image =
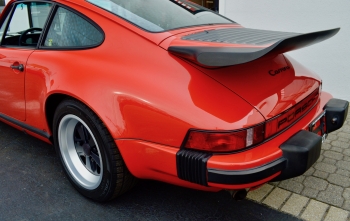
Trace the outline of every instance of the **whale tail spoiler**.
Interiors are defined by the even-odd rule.
[[[168,49],[169,52],[175,55],[186,59],[201,66],[208,67],[221,67],[241,64],[253,61],[264,57],[276,55],[315,44],[325,40],[335,35],[341,29],[339,28],[303,34],[260,30],[243,28],[231,28],[227,29],[220,29],[196,33],[182,37],[182,40],[201,42],[226,43],[224,47],[218,47],[216,43],[211,46],[185,46],[170,46]],[[226,45],[232,43],[232,47]]]

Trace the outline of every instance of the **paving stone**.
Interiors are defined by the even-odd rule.
[[[336,164],[337,167],[342,169],[350,171],[350,162],[348,161],[338,161]]]
[[[308,221],[321,221],[325,213],[328,208],[328,205],[314,200],[311,200],[309,204],[307,206],[301,217],[302,218]]]
[[[343,152],[344,155],[349,156],[350,156],[350,149],[345,149]]]
[[[349,121],[348,124],[343,126],[342,129],[343,132],[350,133],[350,127],[349,123],[350,125]]]
[[[311,167],[312,168],[310,168],[303,174],[306,176],[310,176],[314,173],[315,169]]]
[[[340,194],[341,196],[342,192],[343,194],[344,188],[341,187],[336,185],[330,184],[329,184],[326,190],[326,191],[331,192],[336,194]]]
[[[281,182],[270,182],[268,183],[274,186],[279,186],[277,185]]]
[[[340,207],[343,205],[344,200],[342,196],[343,192],[343,188],[340,187],[335,185],[330,184],[325,191],[322,191],[318,194],[317,199],[318,200],[326,203],[329,204]]]
[[[333,134],[328,134],[327,140],[334,141],[338,140],[337,139],[337,135],[336,137],[335,133],[331,133]]]
[[[329,175],[329,173],[318,170],[316,170],[313,175],[313,176],[318,177],[322,179],[327,179]]]
[[[332,205],[339,207],[343,206],[344,200],[342,197],[338,197],[341,195],[336,195],[333,193],[328,192],[324,191],[320,191],[316,199],[318,200],[326,203]]]
[[[325,190],[328,184],[328,182],[322,179],[315,177],[309,176],[311,177],[306,177],[303,183],[305,186],[316,190]]]
[[[350,144],[345,142],[339,141],[338,139],[332,142],[331,143],[332,146],[343,148],[343,149],[348,148],[350,147]]]
[[[337,208],[332,206],[329,210],[326,217],[325,217],[324,221],[344,221],[348,220],[349,212],[342,209]]]
[[[349,139],[347,138],[339,137],[339,134],[338,136],[338,140],[342,142],[349,143]],[[350,137],[350,136],[349,135],[349,137]]]
[[[322,162],[322,161],[324,158],[323,154],[322,156],[321,154],[316,162]]]
[[[350,162],[350,157],[348,156],[344,156],[343,159],[345,161]]]
[[[329,164],[322,162],[320,162],[314,165],[315,169],[325,172],[330,173],[334,173],[336,171],[337,167],[335,165]]]
[[[305,177],[304,175],[300,175],[300,176],[292,178],[291,180],[301,183],[304,181]]]
[[[284,189],[288,190],[295,193],[301,193],[302,189],[303,191],[304,185],[303,187],[302,183],[294,181],[295,180],[288,179],[290,180],[285,180],[280,183],[279,186],[280,187]]]
[[[281,189],[277,187],[269,194],[263,202],[263,204],[265,204],[273,208],[278,209],[280,208],[285,201],[291,194],[291,192]]]
[[[345,202],[342,207],[344,209],[350,211],[350,200],[345,200]]]
[[[345,176],[343,176],[339,174],[330,174],[330,175],[327,180],[331,183],[334,184],[344,187],[350,187],[350,178]]]
[[[350,139],[350,137],[349,133],[346,133],[341,131],[336,135],[340,138],[343,138]]]
[[[333,159],[337,160],[341,160],[343,158],[343,154],[333,151],[329,150],[328,150],[324,152],[323,156]]]
[[[344,149],[343,149],[339,147],[332,146],[330,150],[335,152],[342,153]]]
[[[306,197],[296,194],[293,193],[291,197],[290,197],[282,208],[281,210],[289,214],[291,214],[295,216],[299,216],[300,213],[306,205],[308,203],[309,199]]]
[[[306,196],[310,198],[316,198],[319,192],[319,191],[312,188],[307,187],[302,191],[302,195]]]
[[[342,195],[346,200],[350,200],[350,188],[346,188],[343,192],[343,195]]]
[[[332,147],[329,143],[325,142],[322,144],[322,149],[324,150],[328,150]],[[326,139],[326,141],[327,141],[327,140]]]
[[[350,177],[350,171],[345,170],[341,169],[339,169],[335,172],[338,174],[345,176]]]
[[[325,157],[323,160],[323,162],[329,164],[334,165],[338,162],[336,160]]]
[[[262,200],[263,200],[266,195],[268,195],[273,188],[273,186],[268,184],[266,184],[261,187],[255,190],[251,191],[248,192],[247,197],[249,199],[260,202]]]

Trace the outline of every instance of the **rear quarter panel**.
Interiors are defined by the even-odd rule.
[[[191,128],[218,130],[231,130],[249,126],[263,121],[262,116],[245,101],[188,63],[172,55],[147,38],[105,17],[78,6],[73,7],[83,11],[104,30],[106,38],[102,45],[93,49],[79,50],[36,50],[28,60],[26,80],[27,123],[37,128],[51,132],[45,118],[45,101],[51,94],[64,94],[75,98],[86,104],[99,116],[115,139],[138,139],[179,147],[187,132]]]

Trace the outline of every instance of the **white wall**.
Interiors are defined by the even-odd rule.
[[[327,0],[238,0],[220,0],[220,13],[246,27],[251,28],[281,31],[295,32],[304,33],[341,27],[340,32],[332,38],[312,46],[288,53],[290,55],[309,69],[317,73],[323,80],[323,89],[333,94],[334,97],[345,99],[350,101],[350,0],[339,0],[335,1]]]

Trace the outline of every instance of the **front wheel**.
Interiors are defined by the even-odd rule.
[[[110,135],[107,129],[99,118],[85,105],[75,100],[65,100],[57,107],[54,117],[53,127],[55,148],[61,160],[61,162],[69,180],[80,193],[87,197],[101,202],[110,200],[123,193],[134,185],[135,179],[128,170],[114,141]]]

